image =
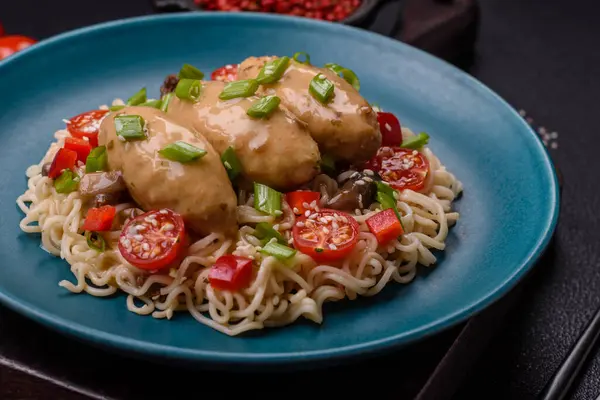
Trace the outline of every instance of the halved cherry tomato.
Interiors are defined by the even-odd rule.
[[[237,76],[238,64],[228,64],[213,71],[211,75],[211,79],[219,81],[229,82],[237,80]]]
[[[387,112],[378,112],[377,117],[379,124],[380,130],[382,137],[382,146],[400,146],[403,140],[401,127],[400,123],[398,119],[394,114]]]
[[[48,172],[48,178],[54,179],[61,175],[62,171],[68,169],[73,169],[77,160],[77,152],[64,148],[60,148],[57,152],[52,162]]]
[[[111,229],[116,212],[116,208],[114,206],[107,205],[97,208],[90,208],[87,213],[82,229],[88,231],[107,231]]]
[[[356,220],[350,215],[344,212],[334,210],[326,209],[314,213],[307,217],[298,217],[292,231],[294,244],[295,248],[303,253],[308,255],[318,262],[326,262],[339,260],[347,256],[355,246],[358,240],[359,230],[359,226]]]
[[[371,232],[376,236],[378,243],[384,244],[396,238],[404,233],[401,223],[394,210],[390,208],[377,213],[369,218],[365,221]]]
[[[170,266],[177,262],[185,252],[187,245],[184,222],[181,215],[169,209],[163,209],[147,212],[129,220],[122,230],[119,240],[118,248],[121,254],[131,265],[145,270],[156,271]]]
[[[300,215],[305,213],[307,209],[303,205],[304,202],[310,205],[313,201],[319,202],[320,198],[320,192],[304,191],[294,191],[286,194],[286,200],[290,207],[291,207],[295,214]]]
[[[36,43],[36,40],[32,38],[20,35],[14,35],[4,36],[0,35],[0,54],[0,60],[5,58]]]
[[[225,255],[218,258],[211,268],[208,278],[211,286],[216,289],[233,291],[237,291],[248,286],[250,283],[252,276],[252,268],[253,260],[243,257],[231,255]]]
[[[69,123],[67,125],[67,129],[73,137],[82,139],[87,138],[90,144],[93,148],[98,146],[98,133],[101,121],[108,112],[108,110],[91,110],[78,115],[70,119]]]
[[[409,189],[415,191],[419,191],[424,188],[426,180],[430,170],[430,166],[426,157],[421,153],[415,150],[405,148],[384,146],[379,149],[377,153],[370,161],[366,163],[365,167],[377,171],[383,180],[387,182],[394,188],[398,190]]]
[[[89,142],[83,139],[73,138],[68,136],[65,140],[64,148],[77,152],[77,160],[85,163],[88,156],[92,149],[92,148]]]

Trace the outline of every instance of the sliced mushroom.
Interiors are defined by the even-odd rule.
[[[50,168],[51,168],[51,163],[49,162],[44,164],[43,165],[41,171],[42,176],[48,176]]]
[[[110,172],[102,172],[85,174],[81,180],[79,188],[80,193],[85,196],[95,196],[99,194],[111,194],[121,192],[127,189],[121,171],[112,171]]]
[[[118,204],[121,196],[119,192],[115,192],[117,193],[100,193],[94,196],[94,207],[98,208],[107,205],[114,205]]]
[[[168,93],[174,92],[175,89],[179,81],[178,75],[174,74],[169,74],[165,79],[160,89],[161,95],[164,95]]]
[[[376,192],[372,177],[359,171],[346,171],[338,176],[338,182],[342,185],[337,192],[328,202],[327,207],[343,211],[352,211],[356,209],[364,209],[369,207],[373,201]]]

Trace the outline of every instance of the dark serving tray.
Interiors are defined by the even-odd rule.
[[[355,381],[368,385],[379,394],[392,393],[396,398],[422,400],[450,400],[474,365],[496,331],[500,330],[504,317],[519,297],[521,284],[513,292],[470,320],[435,336],[427,338],[400,350],[324,370],[287,373],[235,373],[194,370],[156,364],[151,360],[132,359],[93,347],[58,334],[0,306],[0,364],[19,372],[9,373],[0,366],[0,398],[73,399],[89,398],[116,399],[174,397],[196,391],[189,386],[197,384],[228,395],[238,392],[249,393],[248,386],[269,390],[285,387],[287,392],[294,387],[308,394],[316,387],[326,387],[337,394],[354,395],[356,386],[345,383]],[[365,0],[360,9],[344,23],[357,26],[404,41],[461,66],[472,55],[478,26],[479,11],[476,0]],[[156,12],[182,11],[192,4],[190,0],[152,0]],[[40,384],[39,379],[49,382],[54,385]]]

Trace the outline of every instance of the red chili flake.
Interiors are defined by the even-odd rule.
[[[338,21],[344,19],[354,12],[361,5],[361,0],[194,0],[196,4],[206,10],[231,11],[248,11],[283,14],[308,17],[321,20]]]

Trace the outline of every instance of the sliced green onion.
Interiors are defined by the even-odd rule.
[[[335,164],[335,160],[330,155],[326,154],[325,154],[321,156],[320,165],[321,170],[326,174],[329,175],[335,174],[336,170]]]
[[[254,208],[259,211],[275,216],[279,216],[282,214],[281,207],[281,193],[265,185],[255,182],[254,185]]]
[[[109,110],[115,112],[113,111],[118,111],[126,107],[125,105],[114,105],[109,107]]]
[[[206,155],[207,152],[203,149],[198,148],[183,141],[179,141],[169,144],[162,149],[157,152],[169,160],[176,161],[182,163],[186,163],[200,158]]]
[[[146,137],[144,131],[144,127],[145,121],[141,116],[137,115],[122,115],[115,117],[114,122],[115,124],[116,134],[126,140],[131,140],[142,139]]]
[[[194,102],[199,99],[202,91],[202,84],[200,80],[188,79],[180,79],[175,89],[175,94],[179,99],[186,100]]]
[[[288,259],[292,257],[296,254],[296,250],[284,245],[278,243],[268,242],[260,251],[261,253],[272,256],[278,259],[283,261]]]
[[[242,166],[234,151],[233,147],[229,146],[222,155],[221,158],[223,164],[231,181],[234,181],[237,176],[242,172]]]
[[[87,243],[90,248],[95,250],[99,252],[104,252],[106,248],[106,243],[104,239],[101,235],[96,232],[92,231],[86,231],[85,233],[85,237],[87,241]]]
[[[160,108],[162,112],[167,112],[168,108],[168,106],[173,96],[173,93],[171,92],[166,94],[165,94],[162,99]]]
[[[277,243],[286,244],[287,242],[282,235],[269,224],[265,222],[261,222],[256,225],[255,230],[254,236],[261,240],[265,244],[273,238],[277,239]]]
[[[179,79],[192,79],[199,80],[203,79],[204,75],[204,73],[197,68],[189,64],[184,64],[179,73],[178,76]]]
[[[248,115],[254,118],[265,118],[269,116],[273,112],[276,110],[280,103],[280,98],[271,94],[270,96],[266,96],[254,102],[251,107],[247,111],[247,115]]]
[[[259,84],[267,84],[277,82],[282,76],[289,65],[290,57],[284,56],[285,57],[278,58],[265,64],[259,73],[256,79]]]
[[[246,80],[235,81],[228,83],[218,97],[222,100],[227,100],[242,97],[248,97],[254,95],[258,88],[259,84],[257,80],[253,79]]]
[[[293,56],[293,60],[297,62],[302,64],[311,65],[310,62],[310,57],[308,53],[304,52],[296,52]],[[303,56],[304,56],[305,60],[303,61],[302,62],[300,58]]]
[[[87,157],[86,162],[86,173],[91,173],[95,172],[104,171],[107,169],[107,154],[105,146],[98,146],[91,151]]]
[[[376,187],[378,192],[382,192],[388,196],[392,198],[395,198],[394,193],[397,191],[390,186],[380,181],[375,181]]]
[[[360,82],[357,76],[353,71],[349,69],[333,63],[325,64],[325,67],[331,70],[338,75],[342,77],[358,91],[360,90]]]
[[[377,202],[380,203],[382,210],[393,209],[402,227],[404,228],[401,217],[397,207],[397,202],[394,195],[395,190],[392,188],[386,185],[376,181],[377,190],[376,199]]]
[[[145,102],[147,101],[147,92],[145,87],[144,87],[127,100],[126,104],[131,106],[135,106]]]
[[[400,147],[405,148],[416,149],[420,148],[425,145],[428,144],[429,139],[429,135],[426,133],[422,132],[417,135],[413,136],[410,137],[404,140],[403,141]]]
[[[327,104],[331,99],[334,93],[334,84],[322,74],[318,74],[310,81],[309,91],[314,98],[323,104]]]
[[[65,194],[70,193],[76,190],[78,186],[79,180],[79,176],[78,176],[70,170],[64,170],[60,176],[55,179],[54,185],[56,192]]]
[[[160,99],[156,100],[157,99],[149,101],[140,104],[140,106],[152,107],[153,108],[160,109],[162,104],[162,102]]]

